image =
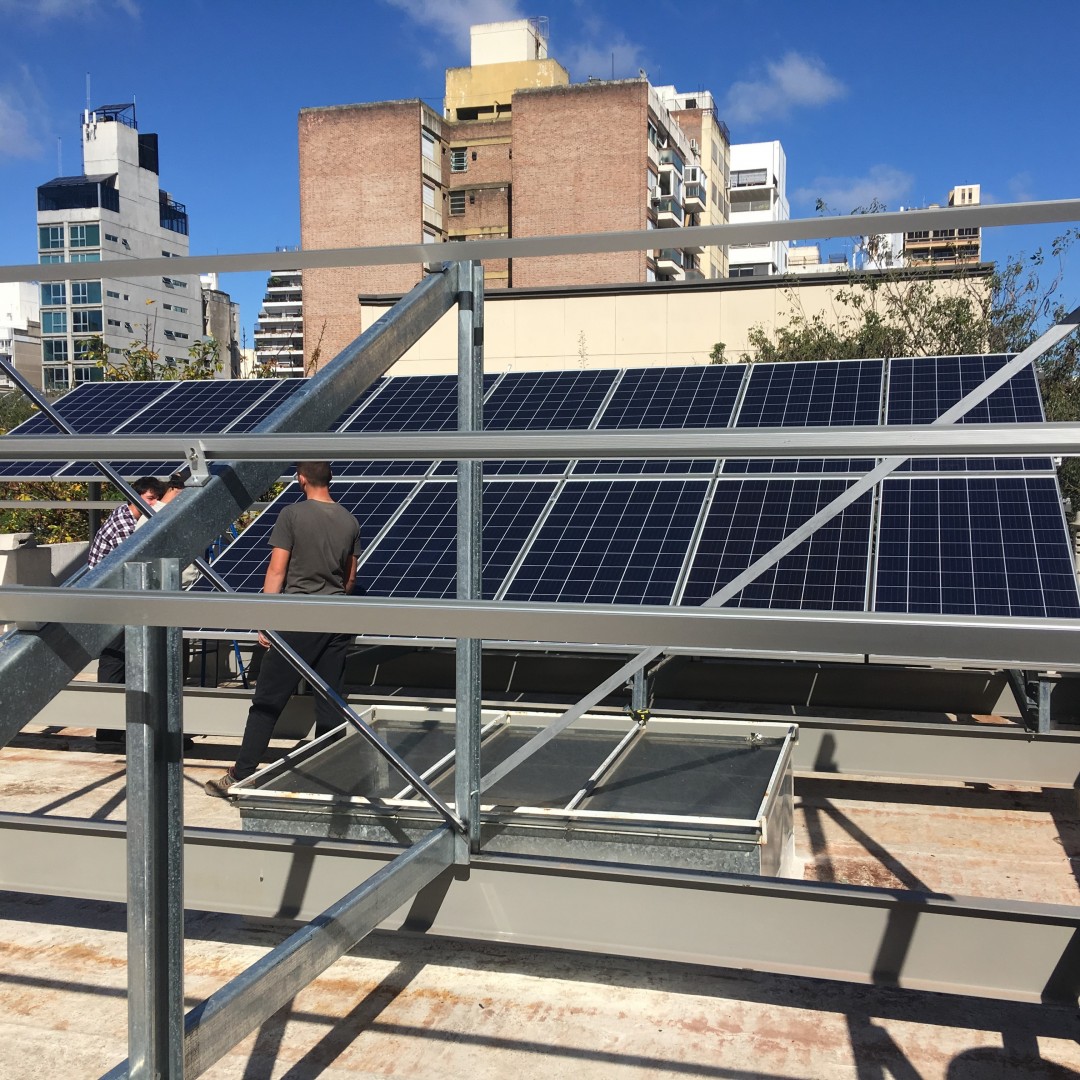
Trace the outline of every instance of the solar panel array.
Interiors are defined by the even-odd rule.
[[[749,460],[485,462],[482,585],[485,597],[527,600],[697,605],[710,598],[872,468],[876,459],[778,459]],[[807,609],[1080,616],[1071,547],[1052,464],[1046,457],[1011,457],[914,460],[804,538],[796,548],[727,601],[732,606]],[[511,373],[485,377],[484,423],[491,430],[616,430],[929,423],[1006,362],[1005,355],[911,359]],[[371,595],[431,598],[454,596],[456,520],[454,462],[343,462],[335,462],[335,497],[360,519],[362,530],[361,587]],[[242,383],[90,385],[60,400],[60,411],[78,431],[249,431],[295,384],[270,380]],[[331,431],[446,431],[456,426],[456,378],[450,375],[383,378],[338,418]],[[280,507],[301,497],[292,486],[218,558],[217,569],[239,591],[259,591],[266,566],[268,535]],[[1042,421],[1037,382],[1028,366],[964,418],[968,423]],[[36,416],[18,431],[46,431],[48,422]],[[60,479],[86,475],[85,465],[60,468]],[[140,461],[128,469],[165,472]]]

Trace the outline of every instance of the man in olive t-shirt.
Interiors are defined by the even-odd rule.
[[[297,469],[297,481],[305,500],[283,508],[268,538],[272,550],[263,585],[263,593],[349,595],[354,587],[359,547],[359,525],[355,517],[330,498],[331,471],[328,462],[301,462]],[[236,765],[221,777],[205,783],[205,792],[223,798],[232,784],[255,773],[268,747],[276,722],[301,678],[280,653],[271,648],[262,664]],[[337,694],[342,692],[347,649],[354,635],[313,632],[284,632],[280,635]],[[316,702],[316,733],[330,729],[340,719],[337,710],[319,695]],[[269,638],[260,630],[259,644],[269,648]]]

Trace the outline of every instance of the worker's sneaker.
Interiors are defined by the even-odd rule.
[[[219,777],[207,781],[204,785],[204,791],[210,796],[222,798],[228,798],[230,789],[238,780],[230,770]]]

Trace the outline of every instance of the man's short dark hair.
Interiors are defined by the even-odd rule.
[[[163,484],[164,490],[177,489],[183,489],[185,486],[185,476],[181,473],[177,472],[172,474]]]
[[[332,479],[332,471],[328,461],[302,461],[297,464],[297,473],[302,476],[309,483],[319,487],[327,487]]]
[[[149,493],[154,495],[156,499],[161,499],[167,487],[156,476],[147,476],[136,479],[131,485],[137,494],[144,496]]]

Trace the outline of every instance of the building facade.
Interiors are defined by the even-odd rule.
[[[255,327],[255,369],[267,376],[300,377],[304,375],[303,288],[303,276],[300,270],[277,271],[270,276]]]
[[[239,305],[233,302],[229,294],[219,289],[217,273],[200,275],[200,284],[203,320],[203,335],[217,342],[220,367],[216,374],[216,378],[240,378],[242,365],[239,341]]]
[[[42,386],[42,373],[38,287],[31,282],[0,283],[0,355],[34,386]],[[15,389],[15,384],[5,371],[0,370],[0,391]]]
[[[911,266],[975,264],[981,260],[981,228],[973,226],[958,228],[942,228],[904,232],[904,265]],[[948,207],[978,205],[982,199],[980,185],[959,185],[948,192],[947,202]]]
[[[722,223],[727,219],[728,136],[709,93],[681,94],[673,87],[653,87],[646,78],[571,83],[566,69],[548,55],[546,21],[534,19],[472,27],[471,66],[447,70],[443,116],[417,100],[302,109],[299,120],[301,235],[303,248],[470,241],[475,239],[657,229],[659,242],[654,250],[485,263],[488,288],[520,288],[694,280],[725,275],[724,250],[665,245],[660,233],[669,226]],[[361,323],[356,295],[403,293],[421,279],[421,265],[311,270],[304,275],[304,344],[308,366],[317,347],[323,364],[357,335]]]
[[[155,350],[163,360],[185,358],[189,347],[203,335],[203,311],[198,277],[179,274],[148,278],[102,278],[92,265],[102,260],[173,257],[188,255],[188,218],[185,207],[159,186],[158,135],[138,132],[134,104],[107,105],[83,114],[82,133],[83,174],[57,178],[37,188],[39,262],[88,263],[77,270],[78,280],[41,284],[42,384],[46,390],[65,390],[80,382],[101,380],[103,373],[90,356],[94,339],[100,337],[114,358],[134,343]]]
[[[728,191],[731,225],[790,220],[790,211],[786,195],[786,156],[779,141],[731,145],[730,151],[730,171]],[[775,242],[730,245],[728,249],[729,277],[750,277],[769,276],[786,273],[788,245],[784,240]]]

